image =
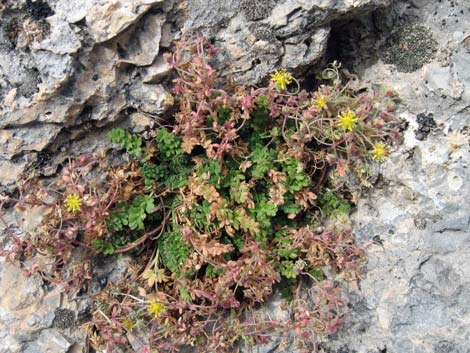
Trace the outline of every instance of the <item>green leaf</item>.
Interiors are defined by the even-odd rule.
[[[345,200],[336,195],[334,192],[329,189],[325,188],[318,198],[318,204],[324,216],[328,217],[333,216],[340,214],[349,214],[351,210],[351,205]]]
[[[251,160],[253,164],[251,171],[252,176],[256,178],[262,178],[268,170],[273,169],[273,162],[276,157],[276,152],[265,147],[260,144],[257,144],[252,152]]]
[[[92,246],[94,249],[98,254],[102,253],[105,255],[110,255],[114,254],[115,250],[112,243],[108,242],[106,242],[102,239],[97,239],[92,241]]]
[[[312,268],[312,269],[308,271],[313,277],[319,281],[324,280],[325,278],[325,276],[322,270],[318,268]]]
[[[287,174],[287,179],[284,184],[288,192],[292,194],[302,190],[310,185],[310,179],[308,175],[304,172],[302,166],[298,160],[290,158],[282,163],[282,171]]]
[[[217,188],[220,186],[222,176],[222,172],[220,162],[217,160],[206,160],[202,165],[197,168],[197,173],[200,177],[204,175],[209,178],[207,179],[208,183],[213,186]]]
[[[139,136],[129,133],[124,130],[119,128],[115,128],[110,131],[109,137],[112,142],[120,144],[124,148],[125,148],[128,153],[132,155],[139,156],[142,154],[142,140]]]
[[[163,233],[159,241],[159,245],[160,255],[163,263],[170,271],[174,273],[178,272],[180,266],[187,258],[189,256],[190,250],[187,244],[183,240],[179,228],[176,228],[172,231]]]
[[[233,224],[235,229],[237,230],[242,229],[243,231],[247,231],[252,235],[256,235],[259,231],[259,224],[252,218],[248,215],[244,209],[238,209],[234,211],[234,219]]]
[[[152,195],[140,195],[135,197],[131,204],[123,203],[119,203],[110,213],[110,217],[107,222],[107,226],[110,231],[121,231],[126,226],[133,230],[138,229],[140,230],[144,229],[144,222],[148,214],[152,213],[154,209],[154,200]]]
[[[184,152],[182,148],[181,149],[182,138],[171,133],[163,128],[158,130],[155,137],[160,154],[163,159],[169,160],[175,157],[182,155]]]
[[[208,265],[206,269],[205,276],[209,278],[214,278],[221,275],[225,274],[226,271],[223,269],[219,269],[215,268],[211,265]]]
[[[188,303],[192,302],[192,299],[189,292],[186,288],[182,287],[179,290],[180,294],[184,301],[188,302]]]
[[[293,279],[297,277],[298,276],[298,272],[296,271],[294,262],[289,260],[285,261],[283,261],[281,262],[279,271],[282,276],[289,279]]]

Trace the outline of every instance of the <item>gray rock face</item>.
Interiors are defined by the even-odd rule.
[[[105,134],[112,124],[125,124],[142,133],[165,112],[165,87],[161,84],[169,72],[162,55],[181,33],[204,33],[220,48],[217,64],[225,77],[244,83],[256,83],[265,78],[275,69],[283,67],[302,73],[323,58],[338,21],[365,17],[364,13],[391,4],[392,0],[220,0],[163,1],[159,0],[80,0],[10,1],[0,3],[0,186],[12,186],[29,167],[42,165],[41,174],[53,176],[56,167],[68,156],[109,148]],[[465,19],[468,10],[461,2],[416,0],[397,4],[395,10],[403,22],[425,26],[432,48],[425,60],[416,60],[403,71],[395,60],[380,61],[380,55],[370,64],[369,50],[355,57],[354,69],[366,82],[387,84],[398,91],[403,100],[402,117],[409,122],[404,144],[382,168],[383,180],[373,192],[360,201],[354,217],[357,237],[368,245],[368,272],[352,298],[352,312],[345,328],[323,345],[324,352],[389,353],[470,352],[469,305],[470,292],[469,231],[470,217],[469,190],[470,24]],[[0,353],[25,352],[81,352],[85,343],[84,332],[73,326],[80,314],[78,304],[65,302],[58,291],[47,292],[38,277],[25,278],[15,269],[0,263]],[[432,113],[436,124],[422,141],[416,139],[417,115]],[[390,16],[375,17],[376,27],[390,26]],[[258,352],[274,352],[279,341],[268,347],[257,347]],[[33,227],[39,212],[30,215],[24,227]],[[355,40],[358,47],[367,39],[363,33]],[[413,50],[400,56],[408,63]],[[274,312],[284,315],[273,300]],[[375,45],[388,45],[386,40]]]
[[[84,138],[83,134],[77,132],[107,126],[124,118],[130,108],[154,118],[166,110],[164,103],[164,89],[159,83],[168,73],[168,67],[163,59],[163,53],[171,44],[171,40],[182,33],[203,33],[215,41],[220,50],[218,66],[224,76],[228,76],[238,82],[255,83],[269,75],[275,68],[304,69],[321,59],[325,51],[329,34],[331,21],[344,16],[356,16],[366,11],[389,4],[389,0],[334,1],[330,0],[302,1],[264,0],[260,1],[228,0],[222,1],[126,0],[89,0],[83,1],[51,0],[7,2],[0,9],[3,18],[0,33],[0,137],[7,142],[0,146],[0,186],[10,186],[34,163],[41,151],[56,152],[59,148],[73,154],[69,141]],[[50,164],[58,164],[62,160],[55,158]]]
[[[404,143],[382,167],[382,182],[366,197],[360,201],[354,219],[356,234],[364,243],[368,243],[368,271],[353,299],[352,311],[346,326],[327,343],[324,352],[353,352],[362,353],[379,352],[400,353],[405,352],[428,353],[455,352],[470,353],[469,300],[470,296],[470,204],[467,199],[470,192],[470,137],[468,133],[470,100],[467,94],[470,83],[467,76],[470,69],[469,52],[464,44],[464,38],[470,34],[470,25],[457,13],[469,11],[462,3],[414,1],[414,8],[406,8],[403,4],[397,7],[403,18],[427,27],[438,46],[433,60],[408,73],[400,72],[400,62],[385,64],[379,61],[370,66],[355,65],[361,77],[369,82],[385,84],[397,90],[403,100],[401,117],[409,123]],[[418,140],[415,132],[419,129],[418,116],[422,113],[432,113],[436,124],[424,141]]]
[[[389,5],[392,1],[384,0],[369,0],[349,1],[315,0],[310,1],[292,0],[283,1],[267,0],[246,1],[242,0],[231,0],[216,2],[208,0],[195,0],[187,3],[189,15],[182,31],[191,32],[200,32],[215,40],[222,49],[221,64],[222,74],[230,77],[239,82],[256,83],[281,66],[290,69],[301,70],[318,62],[325,54],[331,21],[347,16],[355,16],[373,9]]]
[[[67,353],[73,345],[76,353],[84,351],[86,344],[84,331],[80,330],[66,332],[57,329],[65,329],[65,327],[55,325],[56,328],[51,328],[55,323],[64,321],[60,314],[60,306],[69,307],[70,312],[77,311],[77,306],[72,302],[64,304],[61,292],[57,289],[47,292],[42,286],[42,280],[35,276],[27,277],[16,268],[1,262],[0,267],[0,290],[2,294],[0,301],[0,353],[41,353],[45,352],[56,353]]]
[[[0,110],[0,135],[3,142],[0,148],[0,185],[11,185],[34,161],[40,152],[47,149],[68,148],[62,141],[84,137],[73,132],[107,125],[122,118],[122,113],[129,108],[139,110],[143,107],[152,114],[160,113],[166,109],[161,103],[163,89],[157,83],[133,85],[130,93],[127,87],[134,78],[147,72],[146,65],[151,67],[159,53],[163,27],[166,21],[162,0],[122,1],[90,1],[28,1],[5,5],[1,8],[3,21],[0,27],[0,98],[2,102]],[[152,71],[163,76],[161,60]]]

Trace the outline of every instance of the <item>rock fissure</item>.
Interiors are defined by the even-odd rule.
[[[385,85],[394,89],[403,98],[399,114],[410,126],[404,133],[404,143],[381,169],[383,177],[367,200],[359,200],[354,218],[357,237],[365,243],[380,235],[380,244],[368,250],[368,272],[351,300],[351,314],[343,330],[326,342],[321,350],[332,353],[409,352],[430,353],[470,351],[469,330],[463,319],[468,315],[470,230],[469,179],[470,140],[468,136],[470,97],[468,46],[470,28],[464,19],[469,11],[462,1],[382,1],[360,0],[353,2],[312,1],[311,5],[299,0],[225,1],[194,0],[186,2],[186,16],[177,1],[28,0],[0,3],[3,20],[0,30],[0,183],[4,192],[12,192],[16,181],[30,169],[48,167],[45,176],[51,176],[67,157],[111,147],[105,136],[111,126],[127,126],[136,131],[144,131],[167,110],[164,85],[143,83],[164,81],[169,71],[162,57],[182,28],[187,32],[203,33],[220,46],[219,68],[236,82],[257,83],[282,66],[301,75],[314,71],[335,58],[364,83]],[[70,330],[84,310],[75,304],[58,302],[53,293],[45,293],[40,280],[22,277],[19,271],[2,263],[0,267],[0,290],[5,294],[0,300],[0,353],[67,352],[84,352],[86,339],[82,330]],[[253,352],[282,352],[278,344],[267,347],[256,347]]]

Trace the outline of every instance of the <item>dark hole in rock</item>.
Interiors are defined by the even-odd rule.
[[[127,57],[127,52],[124,48],[120,43],[117,43],[117,52],[119,56],[119,58],[124,59],[128,58]]]
[[[31,0],[27,0],[25,5],[26,11],[30,14],[33,19],[37,21],[48,17],[54,14],[54,12],[49,5],[45,2],[41,0],[38,0],[34,2]]]
[[[76,91],[76,79],[72,76],[63,86],[59,93],[61,95],[68,98],[72,98],[74,95]]]
[[[85,105],[82,111],[79,116],[79,119],[83,122],[89,121],[91,119],[93,111],[93,106],[89,105]]]
[[[51,155],[49,152],[45,151],[40,151],[37,156],[37,159],[33,165],[33,167],[38,168],[40,168],[46,166],[51,159]]]

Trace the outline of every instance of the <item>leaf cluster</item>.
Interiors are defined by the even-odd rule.
[[[121,129],[112,129],[110,139],[138,159],[121,168],[104,167],[106,183],[92,186],[84,180],[84,166],[70,169],[65,182],[65,193],[75,192],[84,203],[79,211],[62,220],[59,212],[63,201],[59,199],[51,208],[49,223],[43,224],[41,246],[70,254],[81,238],[79,233],[86,232],[85,246],[105,255],[139,250],[137,276],[115,291],[120,295],[106,295],[101,313],[113,318],[113,322],[95,316],[95,330],[107,337],[122,337],[124,331],[133,332],[134,325],[150,334],[150,346],[160,352],[173,352],[183,345],[198,345],[201,352],[232,352],[236,344],[264,343],[271,333],[282,334],[292,330],[314,345],[317,335],[333,333],[341,326],[347,308],[338,289],[330,284],[329,274],[334,273],[346,280],[355,281],[359,278],[364,260],[364,250],[356,244],[346,217],[351,209],[350,201],[327,185],[333,178],[345,177],[359,169],[352,165],[372,163],[371,152],[376,144],[394,144],[398,136],[394,117],[386,110],[387,98],[372,92],[359,93],[338,80],[339,68],[335,66],[335,82],[314,92],[280,90],[273,82],[262,88],[237,87],[221,90],[216,71],[209,64],[216,49],[202,39],[181,40],[168,60],[176,74],[173,91],[177,105],[175,113],[166,126],[156,129],[148,141]],[[252,318],[251,313],[277,289],[290,299],[291,318],[282,324],[266,319]],[[305,280],[315,284],[310,298],[301,297],[298,289]],[[15,252],[18,258],[38,243],[18,242]],[[111,340],[106,345],[125,345],[126,341]],[[351,119],[347,124],[341,121],[345,111]],[[63,256],[60,263],[67,263],[69,257]]]

